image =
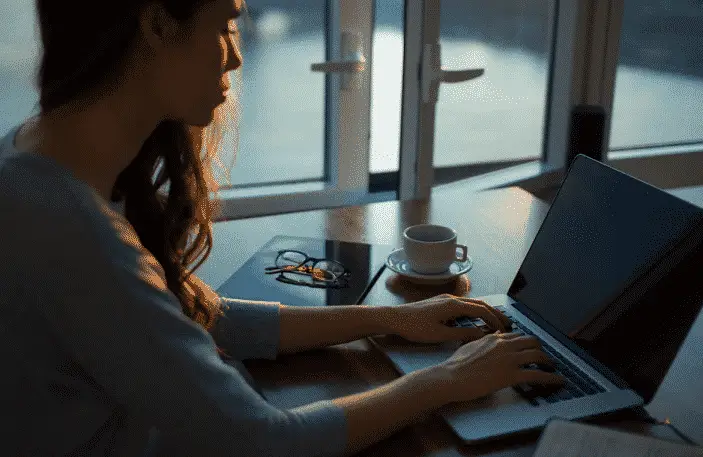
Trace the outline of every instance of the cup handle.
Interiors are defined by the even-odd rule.
[[[467,246],[459,244],[457,244],[455,249],[459,249],[462,251],[462,255],[459,257],[458,255],[456,258],[457,261],[461,261],[462,262],[466,261],[468,257],[468,253]]]

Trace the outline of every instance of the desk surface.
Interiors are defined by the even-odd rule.
[[[467,245],[476,265],[471,274],[473,285],[472,296],[487,295],[505,292],[549,208],[547,204],[518,188],[512,188],[468,195],[460,189],[434,193],[431,199],[426,201],[393,201],[351,207],[293,213],[216,223],[213,230],[214,244],[211,255],[197,272],[210,285],[217,288],[252,255],[274,236],[281,234],[400,246],[403,229],[410,225],[429,222],[448,225],[456,229],[460,242]]]
[[[460,241],[468,246],[476,264],[470,273],[471,287],[465,295],[473,297],[505,293],[548,211],[548,205],[525,191],[515,188],[470,194],[458,188],[433,193],[429,200],[401,202],[395,201],[353,207],[295,213],[216,223],[214,227],[214,244],[211,256],[197,273],[213,287],[218,287],[269,239],[278,234],[325,238],[399,246],[403,229],[409,225],[432,222],[456,228]],[[366,339],[298,354],[280,356],[276,361],[248,361],[246,365],[267,393],[270,401],[278,407],[289,408],[319,400],[345,396],[385,384],[399,376],[391,365]],[[478,446],[470,446],[461,442],[441,419],[434,416],[403,429],[391,437],[365,451],[360,455],[407,456],[458,456],[463,455],[532,456],[536,434]],[[466,291],[434,287],[411,291],[394,288],[393,275],[386,271],[365,301],[372,304],[394,304],[446,292],[459,294]],[[677,439],[667,427],[647,425],[621,420],[612,424],[669,438]],[[265,291],[261,291],[261,299],[266,299]]]

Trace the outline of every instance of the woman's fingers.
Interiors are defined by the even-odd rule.
[[[519,336],[508,339],[503,343],[508,350],[512,352],[516,352],[523,351],[530,349],[541,349],[541,344],[538,339],[532,336],[525,336],[521,335]],[[506,339],[504,335],[502,339]]]
[[[466,315],[473,318],[481,318],[490,327],[494,329],[504,330],[505,329],[499,320],[482,305],[456,297],[451,298],[448,302],[459,306],[460,310],[457,312],[461,315],[464,311]]]
[[[490,312],[500,320],[504,325],[508,329],[512,327],[512,321],[506,316],[501,312],[492,306],[481,300],[467,299],[474,303],[483,306]]]
[[[480,317],[487,325],[495,330],[499,330],[503,331],[507,329],[500,319],[489,310],[487,305],[463,301],[464,300],[455,299],[460,306],[469,308],[467,311],[474,317]]]
[[[465,344],[469,342],[477,340],[486,335],[484,333],[481,329],[473,327],[469,327],[467,328],[461,328],[462,336],[462,342]]]
[[[480,300],[472,299],[464,297],[460,297],[448,296],[450,297],[464,304],[474,305],[474,309],[482,308],[488,312],[488,314],[483,313],[482,315],[475,317],[480,317],[490,326],[495,329],[503,331],[512,328],[512,323],[509,318],[499,311],[485,302]],[[484,315],[489,319],[483,319]]]
[[[517,366],[521,366],[528,365],[534,363],[538,363],[553,366],[554,362],[542,351],[538,349],[529,349],[523,351],[517,352],[513,354],[513,360]]]

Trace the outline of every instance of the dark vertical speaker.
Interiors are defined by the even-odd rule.
[[[577,105],[572,110],[571,115],[567,164],[570,164],[578,154],[583,154],[596,160],[602,161],[604,157],[604,147],[605,111],[603,107],[598,105]]]

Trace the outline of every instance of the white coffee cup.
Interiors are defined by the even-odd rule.
[[[411,269],[420,274],[437,274],[446,272],[454,261],[466,261],[468,254],[466,245],[457,244],[457,234],[452,228],[429,224],[422,224],[408,227],[403,231],[403,248]],[[456,254],[458,249],[462,251],[461,255]]]

